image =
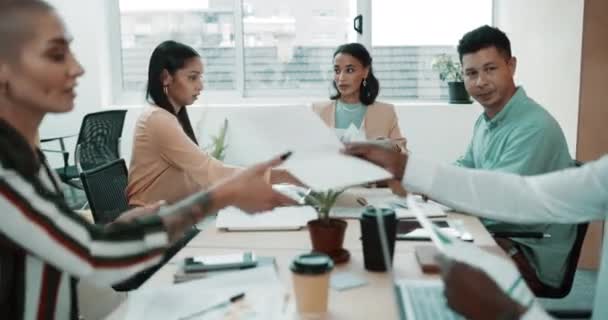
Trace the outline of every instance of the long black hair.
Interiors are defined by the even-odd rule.
[[[162,81],[162,73],[165,69],[170,75],[174,75],[176,71],[183,68],[187,60],[201,56],[192,48],[184,44],[170,40],[163,42],[157,46],[150,57],[146,95],[148,102],[166,110],[176,116],[185,133],[194,143],[198,145],[196,137],[185,106],[183,106],[177,114],[174,108],[171,104],[167,95],[166,95]]]
[[[366,47],[359,43],[350,43],[342,45],[337,48],[333,55],[334,60],[337,55],[341,53],[350,55],[357,59],[363,66],[369,68],[368,76],[365,80],[366,84],[365,87],[361,82],[359,100],[365,105],[370,105],[374,103],[379,93],[379,82],[373,73],[372,66],[372,58]],[[334,79],[332,81],[333,86],[337,93],[329,97],[333,100],[338,100],[341,96]]]

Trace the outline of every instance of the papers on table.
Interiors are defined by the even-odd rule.
[[[124,319],[140,319],[153,320],[178,319],[206,309],[210,310],[195,319],[224,319],[228,318],[241,319],[283,319],[283,306],[276,301],[284,301],[285,294],[273,266],[269,266],[237,272],[228,273],[200,280],[194,280],[186,283],[157,288],[142,289],[131,292],[127,301],[127,314]],[[239,303],[239,307],[229,304],[221,308],[210,308],[226,301],[231,297],[244,292],[245,296],[243,301]]]
[[[229,207],[219,211],[216,221],[216,227],[219,229],[225,229],[230,231],[279,230],[297,230],[305,227],[308,221],[316,219],[317,215],[315,209],[309,206],[296,206],[292,207],[279,207],[272,210],[260,213],[250,214],[246,213],[235,207]]]
[[[416,218],[416,217],[413,211],[409,209],[408,205],[404,198],[394,195],[390,195],[385,197],[375,197],[368,199],[366,199],[368,204],[378,207],[387,207],[392,208],[395,210],[398,219]],[[414,201],[416,201],[417,205],[421,208],[423,213],[428,217],[446,217],[446,209],[450,210],[449,208],[431,200],[427,201],[423,201],[421,196],[413,196]]]
[[[307,185],[316,190],[339,189],[351,186],[390,178],[391,174],[385,170],[366,161],[339,153],[344,146],[335,135],[310,108],[302,106],[271,107],[244,109],[231,113],[229,120],[231,128],[238,128],[238,134],[232,134],[229,144],[231,149],[245,150],[238,162],[242,165],[248,165],[258,162],[267,160],[279,154],[289,150],[294,152],[290,159],[285,162],[283,167]]]
[[[415,214],[417,219],[420,223],[428,232],[433,242],[441,253],[452,259],[463,262],[478,268],[485,272],[512,298],[527,307],[534,301],[534,295],[528,287],[513,262],[500,256],[495,255],[483,250],[476,245],[459,240],[443,231],[437,227],[427,218],[422,209],[415,200],[408,198],[407,202],[409,207]]]

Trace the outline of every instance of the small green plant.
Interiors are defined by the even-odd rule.
[[[225,118],[223,125],[220,129],[218,135],[211,136],[212,142],[210,145],[205,148],[205,149],[209,150],[210,155],[219,160],[223,160],[225,156],[225,152],[228,146],[226,144],[226,138],[228,127],[228,119]]]
[[[337,190],[335,191],[330,189],[324,192],[320,192],[312,191],[305,197],[305,204],[309,205],[315,208],[318,213],[318,217],[324,224],[329,224],[330,218],[330,212],[332,208],[335,204],[337,200],[338,196],[344,192],[344,190]]]
[[[439,72],[439,76],[442,81],[449,82],[463,82],[462,70],[460,62],[453,60],[452,56],[445,54],[440,54],[435,57],[432,62],[432,69]]]

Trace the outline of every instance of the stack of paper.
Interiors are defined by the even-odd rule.
[[[278,230],[297,230],[305,227],[308,221],[317,219],[317,213],[314,208],[307,206],[296,206],[292,207],[279,207],[269,211],[259,213],[251,214],[244,212],[237,208],[231,207],[219,211],[216,221],[216,227],[219,229],[225,229],[231,231]]]
[[[226,273],[215,277],[162,287],[136,290],[129,294],[127,315],[124,319],[141,319],[152,320],[179,319],[205,309],[213,309],[212,312],[207,313],[195,319],[225,319],[231,317],[237,319],[283,319],[283,306],[276,301],[284,301],[285,292],[277,276],[274,266],[269,266],[237,272]],[[245,293],[242,310],[233,310],[229,304],[224,308],[211,308],[239,293]]]
[[[342,154],[343,145],[336,136],[309,107],[299,106],[297,107],[274,107],[243,109],[231,114],[229,119],[231,128],[237,128],[238,132],[230,136],[230,149],[239,150],[247,150],[237,162],[242,165],[248,165],[258,162],[267,160],[286,151],[293,151],[293,156],[282,166],[307,185],[315,190],[341,189],[347,187],[390,178],[391,174],[385,170],[364,160]]]

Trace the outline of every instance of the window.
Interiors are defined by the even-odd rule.
[[[332,53],[339,44],[361,41],[372,51],[374,71],[381,82],[381,99],[418,100],[438,100],[447,98],[447,89],[430,67],[432,58],[439,53],[455,54],[455,45],[463,33],[480,25],[492,23],[492,0],[467,0],[463,1],[443,0],[332,0],[175,0],[169,1],[117,0],[120,12],[120,66],[116,71],[122,74],[122,93],[137,93],[140,97],[145,87],[149,58],[155,46],[161,42],[170,39],[185,43],[196,49],[203,58],[205,66],[205,88],[207,96],[217,94],[237,97],[260,97],[282,95],[292,95],[324,97],[329,95],[333,78]],[[353,17],[360,13],[364,18],[364,33],[371,32],[371,44],[353,31]],[[365,25],[371,7],[372,25]]]
[[[235,67],[234,12],[231,0],[225,1],[202,0],[188,1],[162,1],[120,0],[122,52],[122,63],[123,91],[141,91],[145,90],[149,57],[156,46],[163,41],[171,39],[190,45],[198,51],[204,59],[206,86],[206,90],[235,90]]]
[[[381,85],[380,96],[403,100],[447,100],[447,84],[441,82],[436,72],[431,69],[432,59],[439,54],[448,54],[457,59],[456,45],[464,33],[485,24],[492,25],[492,0],[464,0],[460,1],[440,0],[372,0],[372,51],[374,62],[373,66]]]

